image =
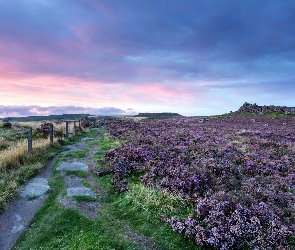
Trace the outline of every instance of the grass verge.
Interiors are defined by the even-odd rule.
[[[110,183],[111,177],[109,176],[105,176],[101,177],[96,177],[97,182],[107,191],[107,195],[101,199],[103,206],[100,212],[103,216],[111,214],[117,220],[129,227],[131,230],[152,240],[156,246],[160,249],[174,250],[185,249],[189,250],[198,248],[193,240],[184,238],[177,233],[172,231],[172,229],[159,218],[164,215],[170,216],[174,215],[180,217],[186,217],[191,210],[190,205],[184,200],[177,196],[166,193],[162,191],[147,187],[142,183],[136,182],[129,185],[129,189],[127,192],[120,194],[115,193]]]

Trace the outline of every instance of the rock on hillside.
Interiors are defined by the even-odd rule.
[[[277,106],[272,105],[268,106],[260,106],[256,104],[257,103],[251,104],[246,102],[235,112],[238,113],[243,113],[241,114],[250,113],[256,113],[260,114],[269,113],[276,113],[291,114],[295,114],[295,107]]]

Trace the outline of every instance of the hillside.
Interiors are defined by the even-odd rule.
[[[57,115],[41,116],[37,116],[19,117],[11,117],[3,118],[1,119],[10,122],[21,122],[40,121],[46,121],[66,120],[83,119],[87,116],[90,116],[90,114],[60,114],[62,115]]]

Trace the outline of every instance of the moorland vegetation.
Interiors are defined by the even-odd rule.
[[[211,247],[218,249],[242,249],[246,248],[257,249],[271,249],[287,247],[293,244],[295,233],[295,210],[294,206],[295,198],[295,118],[282,118],[278,119],[262,116],[253,117],[243,116],[234,116],[209,120],[200,122],[196,119],[183,118],[146,122],[135,122],[109,121],[106,125],[111,138],[126,141],[123,145],[106,152],[105,159],[110,165],[109,170],[98,170],[98,175],[103,175],[104,171],[108,171],[113,173],[112,183],[117,192],[129,192],[129,188],[134,179],[150,188],[182,198],[189,204],[191,211],[186,215],[174,213],[162,214],[162,221],[169,224],[173,230],[186,237],[195,240],[198,246]]]
[[[85,233],[82,227],[78,233],[83,232],[84,246],[104,249],[101,244],[111,247],[125,246],[129,250],[125,241],[108,238],[106,233],[97,234],[94,230],[101,230],[101,225],[106,232],[117,232],[116,236],[122,234],[122,230],[131,227],[139,233],[150,236],[164,249],[195,249],[202,248],[225,249],[284,249],[295,248],[295,118],[290,114],[273,113],[263,114],[256,113],[242,114],[234,113],[205,118],[165,117],[165,119],[108,119],[104,122],[106,130],[97,141],[91,141],[91,145],[96,145],[100,148],[95,154],[96,160],[94,181],[105,190],[105,196],[100,198],[102,206],[99,210],[103,217],[94,222],[85,221],[89,228]],[[40,226],[45,226],[43,218],[47,218],[51,206],[62,214],[70,214],[58,207],[58,202],[51,199],[39,215]],[[79,242],[69,240],[75,238],[75,231],[67,227],[67,250]],[[50,232],[38,233],[40,238],[53,235],[56,229],[52,228]],[[63,217],[58,220],[65,226],[69,218]],[[66,244],[61,240],[59,244]]]

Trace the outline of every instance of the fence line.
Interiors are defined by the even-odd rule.
[[[54,141],[54,137],[57,137],[63,138],[67,140],[69,139],[69,135],[71,134],[76,135],[81,132],[82,132],[82,127],[90,127],[93,125],[100,125],[104,124],[104,120],[96,120],[96,122],[92,122],[88,119],[83,120],[79,119],[80,120],[75,120],[63,121],[61,122],[66,122],[65,127],[62,127],[62,131],[59,136],[56,136],[56,135],[55,131],[59,131],[58,130],[54,130],[54,124],[52,123],[40,123],[46,126],[42,127],[38,127],[40,133],[49,133],[49,137],[50,143],[51,145]],[[14,125],[8,122],[7,122],[3,124],[3,128],[8,128],[8,129],[12,128],[20,130],[26,130],[27,132],[27,145],[28,153],[31,154],[33,153],[33,127],[25,127],[17,125]],[[73,132],[70,132],[70,128],[69,124],[73,122]]]
[[[53,125],[54,124],[50,123],[50,143],[53,143],[54,132]]]
[[[32,143],[33,139],[32,136],[33,132],[32,134],[32,128],[29,128],[28,131],[28,150],[29,154],[32,154]]]
[[[65,134],[61,134],[68,140],[69,138],[69,134],[73,134],[75,135],[78,133],[76,123],[76,121],[66,121]],[[32,154],[33,150],[33,130],[31,126],[28,130],[28,153],[31,154]],[[50,143],[52,144],[54,140],[54,128],[53,123],[50,123],[49,128],[49,135]],[[74,122],[74,132],[72,133],[69,132],[69,122]],[[79,119],[79,131],[81,131],[81,124]]]

